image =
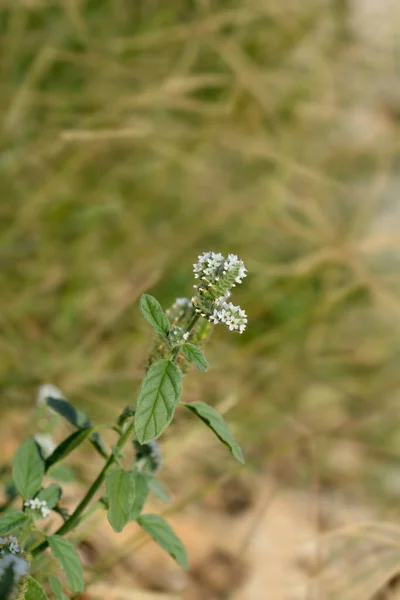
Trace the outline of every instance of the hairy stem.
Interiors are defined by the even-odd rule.
[[[108,472],[116,461],[116,453],[112,453],[109,457],[103,468],[93,483],[80,503],[72,514],[55,533],[58,535],[64,535],[73,529],[78,523],[83,512],[90,502],[102,484]],[[134,421],[132,421],[126,431],[121,436],[116,445],[116,449],[122,451],[122,450],[134,432]],[[32,555],[36,556],[45,550],[48,546],[48,542],[46,540],[32,550]]]
[[[84,511],[102,484],[109,470],[117,460],[116,453],[112,453],[98,476],[93,483],[80,503],[72,514],[55,533],[62,536],[72,530],[79,522]],[[134,430],[134,421],[132,421],[128,428],[121,436],[116,446],[116,450],[122,450],[129,439],[132,435]],[[32,550],[32,555],[36,556],[45,550],[49,546],[47,539]],[[190,332],[194,327],[200,318],[198,314],[194,314],[185,331]],[[179,346],[173,351],[172,360],[176,363],[180,350]]]

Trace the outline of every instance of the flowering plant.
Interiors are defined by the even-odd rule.
[[[201,401],[181,403],[183,374],[193,365],[202,372],[209,369],[202,348],[217,323],[225,324],[231,331],[243,332],[247,323],[246,311],[228,301],[232,290],[247,275],[243,262],[231,254],[226,258],[214,252],[207,252],[199,256],[194,268],[196,294],[191,299],[179,297],[166,313],[154,297],[144,293],[139,303],[142,315],[155,331],[156,337],[150,353],[145,375],[139,390],[135,407],[127,406],[117,419],[112,429],[117,435],[116,444],[108,449],[99,433],[85,414],[73,407],[54,385],[41,386],[39,409],[60,415],[74,427],[74,431],[57,446],[49,433],[42,432],[24,442],[17,451],[12,464],[12,480],[6,487],[7,500],[0,508],[0,536],[0,564],[0,600],[46,600],[49,589],[57,600],[65,600],[64,589],[69,588],[73,594],[84,589],[84,580],[81,563],[72,542],[63,537],[78,526],[97,507],[106,508],[108,520],[113,530],[120,533],[129,522],[135,521],[185,569],[188,565],[186,550],[167,522],[160,515],[142,513],[150,491],[165,500],[166,494],[156,476],[161,466],[161,455],[157,440],[172,421],[178,404],[187,409],[207,425],[239,461],[243,462],[243,452],[219,413]],[[58,483],[47,483],[62,461],[84,441],[89,441],[106,463],[73,512],[69,515],[62,505],[62,490]],[[60,579],[53,574],[46,576],[40,570],[40,555],[49,548],[65,575]],[[136,459],[129,469],[122,467],[123,451],[128,443],[133,444]],[[54,526],[50,518],[53,512],[62,517],[62,525],[52,533]],[[106,490],[99,502],[88,508],[104,484]],[[37,525],[42,519],[48,519],[44,528]]]

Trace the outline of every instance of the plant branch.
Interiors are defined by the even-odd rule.
[[[78,523],[83,512],[90,502],[102,484],[108,472],[118,458],[113,452],[109,457],[103,468],[93,483],[80,503],[71,515],[55,533],[58,535],[64,535],[73,529]],[[134,430],[134,419],[132,421],[127,429],[121,436],[116,445],[116,449],[122,451],[127,442],[132,435]],[[45,550],[49,545],[46,539],[45,541],[32,550],[32,555],[36,556]]]

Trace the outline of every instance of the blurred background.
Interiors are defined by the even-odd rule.
[[[155,295],[166,309],[177,296],[192,296],[192,263],[206,250],[239,254],[250,272],[234,298],[249,314],[249,327],[241,337],[218,326],[206,351],[212,369],[206,374],[191,373],[185,380],[185,400],[206,400],[223,412],[246,452],[247,464],[242,469],[195,423],[181,414],[161,443],[166,462],[161,477],[171,494],[172,522],[190,549],[192,570],[184,575],[150,543],[134,554],[136,532],[114,536],[102,520],[89,529],[80,549],[89,571],[102,573],[84,598],[231,600],[382,599],[395,597],[400,565],[399,500],[400,490],[400,202],[399,198],[400,52],[400,3],[393,0],[0,0],[0,266],[0,427],[6,459],[30,429],[39,384],[53,382],[97,423],[111,421],[126,403],[133,403],[151,342],[149,327],[139,316],[138,299],[145,290]],[[98,546],[109,540],[105,551],[118,558],[117,545],[129,548],[130,557],[99,571]],[[99,468],[88,448],[89,464],[80,474],[83,481]],[[332,553],[324,544],[340,538],[341,546]]]

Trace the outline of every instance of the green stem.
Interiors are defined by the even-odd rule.
[[[113,465],[117,458],[113,452],[109,457],[103,468],[96,479],[93,483],[80,503],[72,514],[55,533],[58,535],[64,535],[73,529],[78,523],[83,512],[90,502],[102,484],[108,472]],[[134,432],[134,421],[132,421],[128,428],[121,436],[116,445],[116,449],[122,451],[127,442]],[[45,550],[48,546],[47,540],[43,542],[32,551],[32,555],[36,556]]]
[[[87,520],[96,513],[96,511],[100,508],[104,509],[105,508],[103,503],[99,500],[98,499],[81,517],[79,523],[80,526]]]
[[[199,314],[194,314],[186,329],[186,333],[191,331],[193,329],[200,317]],[[176,362],[177,359],[180,351],[180,346],[177,346],[174,351],[172,355],[172,362]]]

